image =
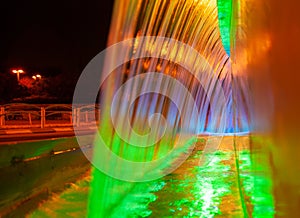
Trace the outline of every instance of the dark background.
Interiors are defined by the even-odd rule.
[[[49,84],[53,89],[56,89],[57,97],[71,99],[73,90],[80,74],[89,61],[97,54],[106,47],[106,42],[108,34],[113,5],[113,0],[47,0],[10,0],[1,2],[0,23],[1,30],[0,39],[0,103],[12,101],[12,98],[7,98],[8,92],[13,92],[16,81],[8,81],[12,79],[16,80],[16,76],[11,73],[11,68],[22,68],[26,72],[26,76],[30,77],[36,73],[40,73],[47,81],[56,80],[55,84]],[[19,92],[23,88],[18,85]],[[57,84],[60,83],[59,87],[53,87]],[[64,92],[58,91],[65,88]],[[12,97],[20,97],[22,95],[16,96]],[[24,73],[21,77],[25,77]]]

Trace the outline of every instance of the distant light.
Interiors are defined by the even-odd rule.
[[[41,78],[41,75],[37,74],[36,76],[37,78]]]
[[[32,76],[32,77],[35,81],[37,79],[36,76]]]
[[[25,72],[21,69],[15,70],[15,69],[11,71],[14,73],[23,73]]]
[[[15,69],[11,71],[16,74],[17,74],[17,79],[19,83],[20,78],[20,74],[24,73],[25,72],[21,69],[19,69],[17,70]]]

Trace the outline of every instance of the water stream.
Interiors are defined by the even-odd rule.
[[[249,131],[247,103],[243,95],[244,81],[233,75],[230,56],[231,12],[232,1],[192,0],[116,0],[111,25],[108,44],[111,49],[105,60],[103,72],[109,71],[108,77],[104,72],[100,95],[101,115],[99,134],[95,140],[92,161],[94,165],[90,176],[76,184],[59,196],[55,197],[33,213],[32,218],[44,215],[81,217],[84,213],[91,217],[177,217],[211,217],[223,214],[238,216],[248,215],[249,204],[245,196],[250,193],[242,187],[247,183],[246,174],[240,174],[239,168],[244,167],[243,157],[239,163],[239,148],[234,140],[228,143],[229,149],[220,149],[222,139],[225,134]],[[200,140],[197,136],[207,134],[207,138]]]

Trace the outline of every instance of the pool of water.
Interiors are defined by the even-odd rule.
[[[272,192],[272,181],[267,173],[264,166],[253,162],[253,154],[251,159],[250,150],[246,148],[241,148],[238,152],[234,150],[232,144],[223,146],[220,150],[211,154],[206,154],[207,158],[205,164],[198,164],[203,152],[201,144],[206,141],[200,140],[190,157],[174,172],[160,179],[150,182],[134,183],[129,192],[111,208],[110,213],[105,217],[247,217],[274,217],[274,202]],[[69,186],[62,194],[53,195],[51,199],[41,203],[38,209],[31,213],[28,217],[85,217],[87,213],[88,196],[91,178],[90,172],[87,172],[83,179]],[[115,192],[118,192],[118,187],[115,187]]]

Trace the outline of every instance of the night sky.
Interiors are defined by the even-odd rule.
[[[7,73],[8,69],[14,67],[22,67],[28,71],[39,71],[47,76],[54,74],[61,73],[65,74],[70,78],[76,80],[87,63],[98,53],[105,48],[109,28],[113,5],[113,0],[26,0],[8,0],[1,2],[0,22],[1,26],[0,43],[0,73]]]

